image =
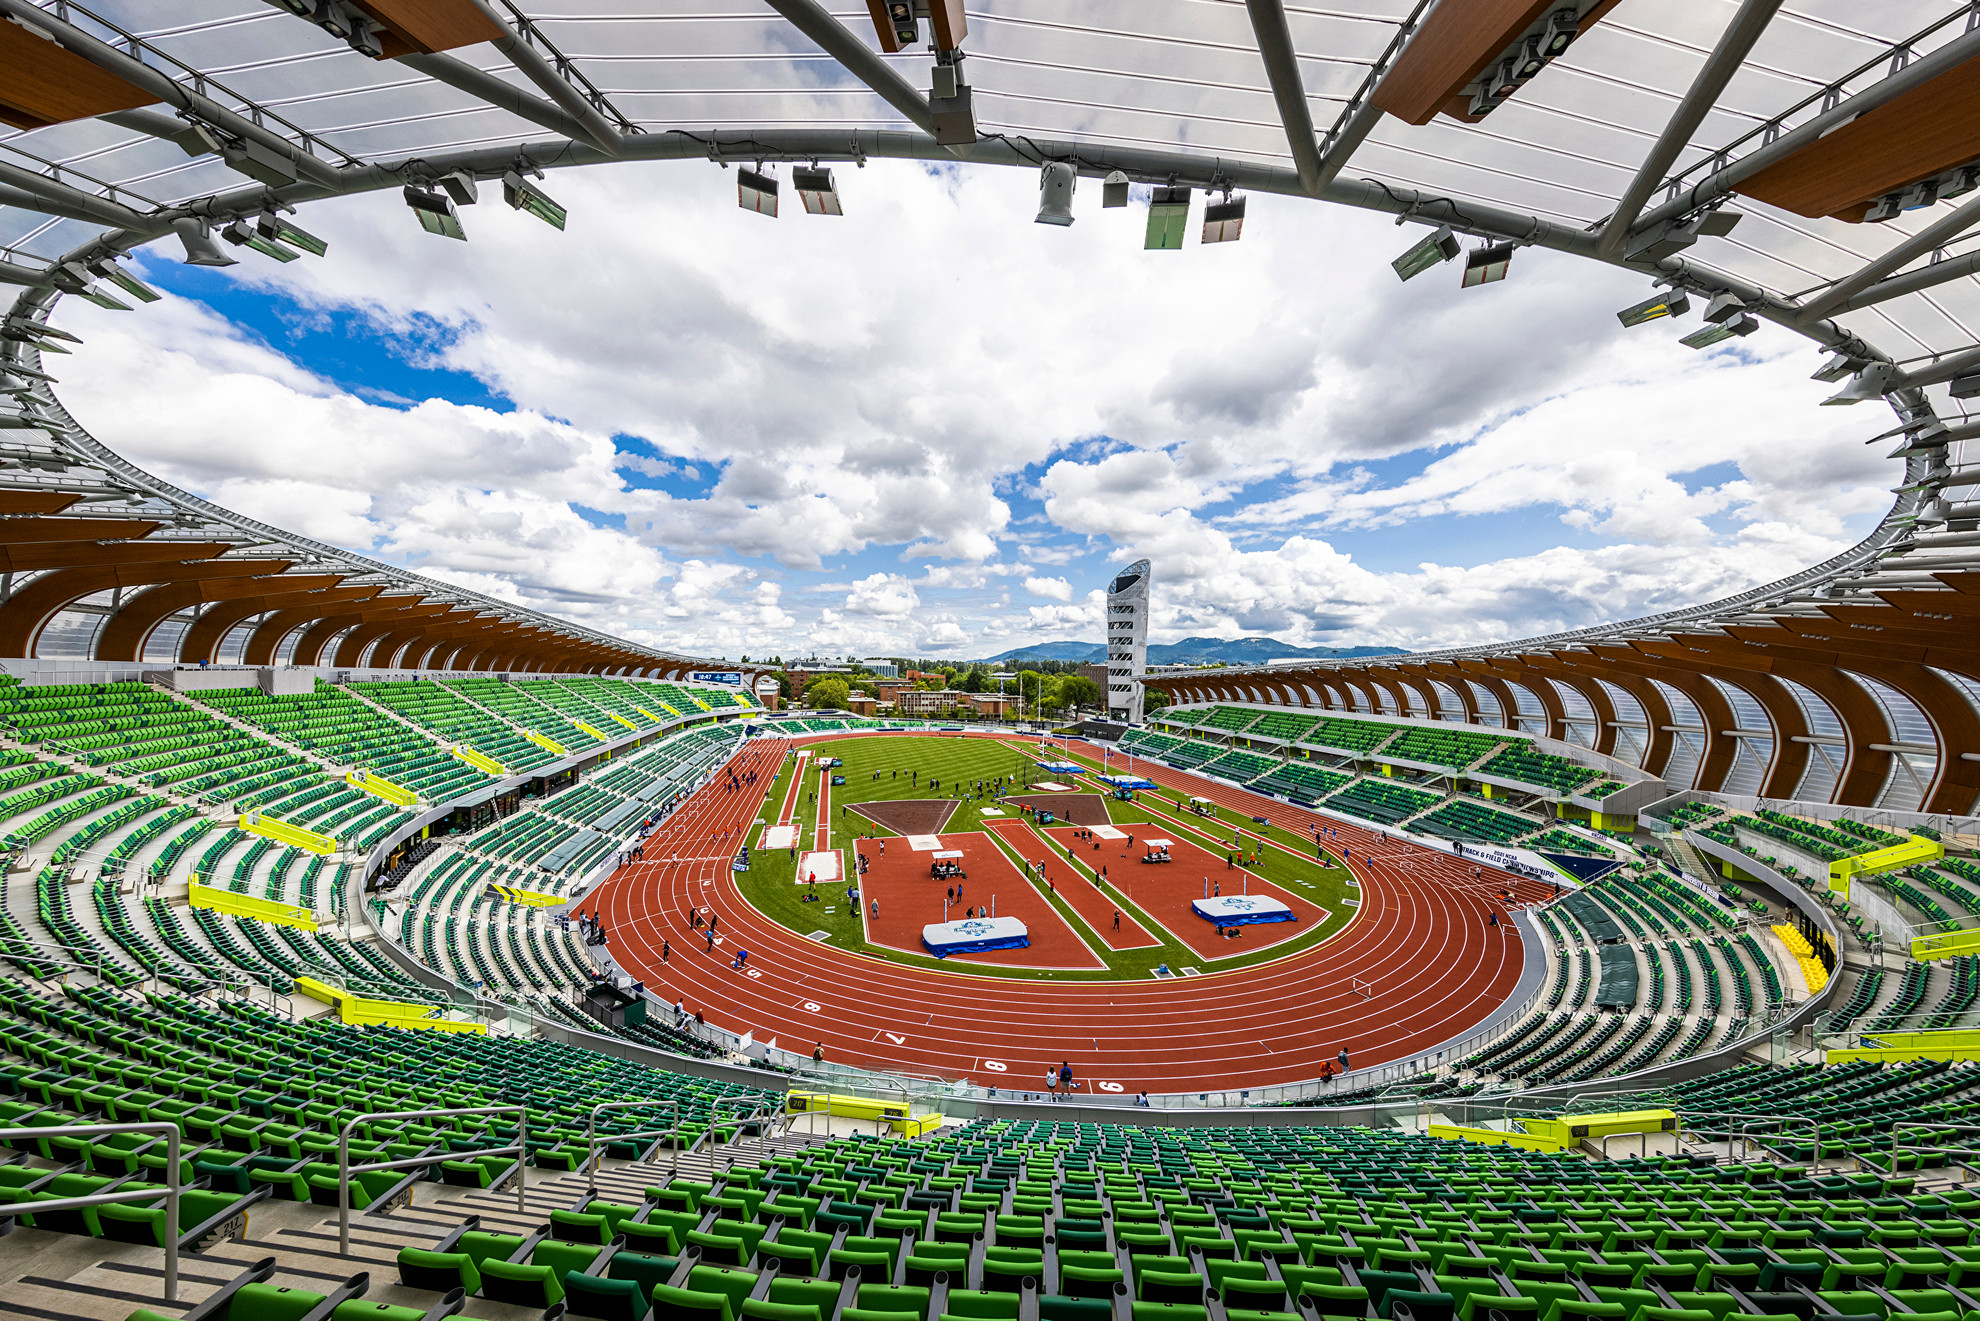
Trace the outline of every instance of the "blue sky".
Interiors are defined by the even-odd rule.
[[[65,398],[99,437],[144,465],[255,516],[654,644],[715,655],[833,651],[973,657],[1031,641],[1101,636],[1093,594],[1117,564],[1146,555],[1156,561],[1156,638],[1269,632],[1292,644],[1439,646],[1600,622],[1750,587],[1834,551],[1865,531],[1888,501],[1889,466],[1860,440],[1889,422],[1864,410],[1815,410],[1814,350],[1770,327],[1728,351],[1691,354],[1667,322],[1622,333],[1611,313],[1646,292],[1638,277],[1528,250],[1503,285],[1460,291],[1453,266],[1401,285],[1386,262],[1416,237],[1376,217],[1279,198],[1255,198],[1242,243],[1143,253],[1137,210],[1101,213],[1082,193],[1070,231],[1029,224],[1033,181],[1020,172],[962,168],[951,178],[878,162],[844,181],[848,217],[769,220],[735,210],[732,177],[700,163],[626,167],[548,180],[573,217],[561,235],[488,199],[466,213],[467,244],[422,234],[391,193],[324,203],[301,217],[332,243],[328,258],[198,270],[155,244],[143,272],[171,297],[131,317],[64,305],[62,320],[87,327],[92,346],[65,374]]]

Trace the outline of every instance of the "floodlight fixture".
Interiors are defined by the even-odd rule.
[[[1520,76],[1522,61],[1517,58],[1509,57],[1499,62],[1495,75],[1487,84],[1488,91],[1495,101],[1502,101],[1509,98],[1517,91],[1523,80]]]
[[[303,229],[272,210],[261,213],[256,219],[255,227],[258,234],[269,241],[282,243],[314,256],[324,256],[327,252],[327,242]]]
[[[237,264],[236,260],[229,256],[215,244],[205,223],[193,216],[183,216],[173,221],[173,229],[181,241],[186,254],[184,261],[188,265],[222,267]]]
[[[1631,307],[1617,313],[1618,320],[1624,328],[1637,326],[1660,318],[1684,316],[1691,309],[1688,294],[1682,289],[1673,289],[1667,292],[1662,292]]]
[[[80,297],[108,310],[132,310],[131,305],[114,296],[94,283],[93,272],[79,262],[65,262],[54,267],[51,273],[56,287],[64,293]]]
[[[1907,212],[1930,207],[1938,202],[1971,193],[1980,183],[1980,164],[1968,162],[1877,197],[1864,214],[1863,221],[1872,223],[1887,221]]]
[[[1891,362],[1869,362],[1852,377],[1846,386],[1834,396],[1824,401],[1822,406],[1846,406],[1868,401],[1882,399],[1896,377],[1898,369]]]
[[[1543,53],[1541,36],[1533,36],[1526,39],[1519,54],[1515,58],[1517,65],[1515,72],[1516,80],[1522,83],[1529,80],[1544,68],[1548,58]]]
[[[1564,8],[1556,11],[1550,17],[1539,42],[1541,53],[1549,61],[1562,55],[1578,34],[1580,16],[1576,10]]]
[[[562,231],[566,226],[567,210],[514,169],[505,172],[502,181],[504,201],[513,209],[523,211]]]
[[[60,384],[59,380],[51,375],[28,367],[16,360],[0,356],[0,374],[9,375],[27,380],[48,384]],[[20,393],[20,387],[8,386],[9,392]]]
[[[1045,164],[1041,171],[1040,184],[1040,207],[1035,219],[1037,223],[1065,227],[1075,223],[1070,207],[1076,187],[1077,173],[1071,162],[1053,161]]]
[[[1744,313],[1747,305],[1743,299],[1730,292],[1721,292],[1712,298],[1703,315],[1704,321],[1714,324],[1723,324],[1733,320]]]
[[[457,206],[474,205],[478,200],[478,180],[472,172],[465,169],[455,169],[439,176],[437,184]]]
[[[1510,242],[1504,242],[1473,249],[1466,255],[1466,265],[1460,287],[1467,288],[1504,280],[1507,276],[1511,257],[1520,245]]]
[[[162,295],[117,265],[113,258],[105,257],[85,264],[85,269],[92,274],[109,281],[142,302],[157,302]]]
[[[1449,226],[1441,226],[1433,233],[1421,240],[1391,264],[1401,281],[1407,281],[1439,264],[1455,259],[1462,250],[1461,244]]]
[[[8,317],[0,326],[0,337],[23,342],[39,342],[49,340],[56,340],[79,344],[85,342],[78,336],[29,317],[16,315]]]
[[[1489,80],[1474,89],[1468,108],[1469,115],[1475,120],[1485,118],[1502,103],[1503,98],[1495,94],[1495,85]]]
[[[1183,245],[1188,222],[1192,191],[1188,186],[1167,185],[1155,187],[1151,193],[1149,215],[1144,246],[1145,250],[1179,250]]]
[[[1811,379],[1827,383],[1836,383],[1856,373],[1869,363],[1870,359],[1847,349],[1837,349],[1831,351],[1820,369],[1811,375]]]
[[[1734,337],[1749,335],[1759,328],[1759,321],[1748,314],[1740,313],[1735,317],[1718,323],[1709,323],[1697,331],[1682,338],[1680,343],[1695,350],[1701,350]]]
[[[1206,244],[1236,241],[1240,238],[1246,210],[1246,199],[1243,195],[1233,196],[1227,194],[1221,202],[1207,203],[1204,214],[1201,242]]]
[[[1718,206],[1704,212],[1696,218],[1696,233],[1702,237],[1722,237],[1731,233],[1743,220],[1745,214],[1723,206]]]
[[[829,168],[799,167],[793,169],[793,183],[807,214],[834,216],[843,216],[841,197],[836,188],[833,172]]]
[[[966,146],[976,143],[979,134],[973,106],[973,89],[962,81],[960,66],[952,63],[937,64],[929,106],[933,130],[938,146]],[[943,95],[945,89],[952,94]]]
[[[1939,200],[1947,200],[1970,193],[1980,186],[1980,167],[1968,166],[1941,176],[1938,191]]]
[[[133,310],[130,304],[125,302],[93,283],[72,291],[78,296],[100,307],[110,310]]]
[[[466,235],[459,218],[453,199],[446,194],[408,183],[403,190],[404,200],[414,211],[424,229],[432,234],[465,241]]]
[[[738,202],[741,209],[774,218],[779,215],[779,181],[773,176],[756,170],[738,169]]]
[[[919,40],[919,31],[914,0],[885,0],[885,21],[892,31],[898,48],[905,49],[916,45]]]
[[[301,17],[308,19],[361,53],[375,59],[382,58],[382,45],[376,20],[346,0],[275,0],[280,6]]]
[[[72,351],[55,342],[59,339],[80,343],[74,336],[55,330],[29,318],[11,317],[0,325],[0,341],[27,344],[43,353],[68,354]]]
[[[265,238],[255,229],[251,229],[237,220],[225,226],[221,233],[221,237],[235,246],[244,246],[280,262],[285,263],[298,259],[299,254],[279,243]]]
[[[1125,208],[1129,204],[1130,182],[1129,176],[1123,171],[1118,169],[1109,173],[1103,180],[1103,209]]]
[[[292,157],[255,139],[238,139],[216,138],[220,144],[217,150],[223,162],[230,168],[271,188],[279,188],[294,184],[298,177],[298,166]]]

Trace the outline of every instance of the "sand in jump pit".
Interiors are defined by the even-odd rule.
[[[875,801],[853,805],[852,810],[870,819],[887,831],[902,835],[937,834],[946,826],[958,806],[955,799],[906,799]]]

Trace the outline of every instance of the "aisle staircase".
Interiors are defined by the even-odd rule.
[[[271,1285],[325,1295],[360,1271],[369,1277],[361,1299],[366,1310],[381,1304],[417,1309],[415,1315],[426,1316],[440,1296],[400,1285],[397,1258],[402,1247],[431,1244],[474,1215],[482,1231],[529,1236],[546,1226],[552,1215],[589,1200],[584,1174],[530,1169],[520,1213],[513,1186],[474,1190],[433,1183],[415,1184],[410,1202],[383,1213],[351,1212],[349,1257],[339,1256],[336,1208],[276,1199],[257,1202],[240,1237],[219,1242],[181,1260],[179,1304],[162,1304],[163,1260],[157,1249],[22,1227],[0,1239],[0,1314],[44,1321],[122,1321],[147,1305],[163,1317],[176,1316],[262,1262],[272,1265]],[[753,1137],[712,1150],[685,1153],[675,1161],[664,1151],[651,1163],[608,1161],[597,1177],[598,1197],[637,1205],[645,1189],[677,1177],[705,1183],[719,1179],[733,1165],[756,1165],[759,1143]],[[464,1315],[492,1321],[520,1321],[542,1315],[542,1308],[526,1309],[477,1297],[467,1299]],[[804,1143],[778,1137],[769,1144],[774,1157]]]

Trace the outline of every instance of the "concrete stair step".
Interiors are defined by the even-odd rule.
[[[334,1209],[283,1201],[263,1202],[250,1216],[245,1240],[225,1240],[180,1260],[180,1297],[177,1305],[163,1303],[164,1257],[153,1249],[22,1228],[0,1240],[0,1315],[59,1321],[121,1321],[145,1306],[169,1316],[190,1307],[258,1261],[272,1257],[276,1263],[275,1283],[325,1293],[359,1271],[370,1276],[365,1301],[425,1307],[435,1299],[397,1284],[396,1256],[401,1247],[433,1243],[472,1215],[490,1232],[529,1233],[548,1221],[551,1211],[571,1207],[587,1194],[585,1174],[531,1170],[520,1212],[513,1192],[417,1185],[412,1203],[383,1216],[353,1212],[350,1218],[350,1257],[339,1255],[338,1217]],[[606,1200],[638,1203],[647,1187],[664,1182],[674,1173],[700,1182],[721,1178],[731,1166],[754,1166],[754,1161],[731,1160],[726,1151],[689,1153],[674,1161],[608,1163],[596,1175],[596,1196]],[[463,1315],[483,1321],[530,1321],[540,1313],[474,1298]]]

